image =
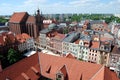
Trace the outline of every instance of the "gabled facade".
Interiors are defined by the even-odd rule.
[[[25,32],[26,30],[25,24],[28,17],[29,16],[27,12],[16,12],[18,13],[14,13],[10,19],[9,22],[9,27],[10,31],[14,32],[16,34],[20,34]]]

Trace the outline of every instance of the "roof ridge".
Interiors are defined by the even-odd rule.
[[[90,80],[94,79],[94,77],[105,67],[103,66],[94,74],[96,75],[93,75],[90,79]]]

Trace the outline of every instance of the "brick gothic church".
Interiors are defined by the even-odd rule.
[[[39,31],[43,29],[43,19],[44,19],[42,15],[43,14],[40,14],[39,8],[37,11],[37,15],[36,13],[35,16],[32,16],[27,13],[28,12],[15,12],[11,17],[9,21],[9,27],[10,31],[14,32],[16,34],[26,33],[30,35],[32,37],[37,38],[39,34]]]

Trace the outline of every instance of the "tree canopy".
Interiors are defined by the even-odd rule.
[[[20,55],[21,54],[17,53],[17,51],[11,48],[8,50],[8,53],[7,58],[10,64],[14,63],[18,61],[20,57]]]
[[[2,17],[0,17],[0,23],[5,23],[9,20],[7,19],[5,19]]]
[[[75,15],[71,16],[71,21],[75,21],[79,22],[79,21],[88,19],[89,20],[105,20],[106,23],[115,22],[120,23],[120,18],[118,17],[112,16],[114,15],[110,15],[98,14],[73,14]]]

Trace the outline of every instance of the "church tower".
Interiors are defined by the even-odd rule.
[[[38,31],[41,31],[43,28],[43,17],[40,13],[40,10],[38,8],[37,13],[35,17],[36,19],[36,24],[38,28]]]

